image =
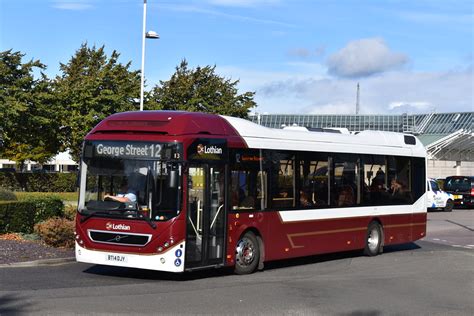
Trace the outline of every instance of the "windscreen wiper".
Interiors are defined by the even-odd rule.
[[[114,213],[102,211],[96,211],[89,214],[82,218],[80,222],[83,223],[87,221],[89,219],[96,216],[99,217],[108,217],[112,215],[114,215]],[[116,216],[111,216],[114,217],[118,217]]]
[[[143,219],[145,221],[154,229],[156,229],[157,226],[156,225],[152,220],[151,222],[151,219],[145,216],[142,215],[137,217],[140,219]]]

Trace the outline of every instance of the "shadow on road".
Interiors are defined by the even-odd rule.
[[[156,271],[142,269],[119,267],[109,266],[95,265],[83,271],[84,273],[115,277],[152,280],[179,281],[190,281],[200,279],[216,277],[228,275],[232,275],[233,271],[229,268],[215,269],[202,270],[184,273],[175,273]]]
[[[0,315],[17,315],[21,314],[26,313],[26,311],[31,305],[31,303],[29,303],[25,302],[24,298],[22,298],[16,295],[12,294],[5,294],[7,295],[0,296]]]
[[[360,250],[351,251],[336,253],[319,255],[297,258],[277,261],[265,263],[265,270],[275,269],[296,266],[310,264],[315,264],[325,262],[358,257],[363,256],[362,251]],[[384,246],[384,253],[388,253],[411,250],[420,249],[421,247],[414,243],[405,244],[388,246]]]
[[[109,266],[95,265],[83,271],[84,273],[114,277],[149,280],[180,281],[190,281],[194,280],[233,275],[233,268],[228,268],[213,269],[194,271],[179,274],[149,270],[130,268]],[[265,263],[265,270],[270,270],[289,267],[311,264],[315,264],[325,262],[351,258],[362,256],[362,251],[345,252],[312,256],[275,261]],[[384,253],[388,253],[420,249],[421,247],[414,243],[389,246],[384,247]]]

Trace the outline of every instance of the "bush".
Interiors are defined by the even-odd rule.
[[[0,182],[2,186],[10,190],[15,191],[42,192],[76,192],[76,187],[77,173],[24,173],[2,172],[0,174]]]
[[[53,196],[47,196],[39,198],[32,198],[24,200],[34,203],[35,207],[34,215],[34,223],[38,223],[47,219],[58,216],[63,218],[64,212],[64,205],[62,201],[59,197]]]
[[[16,201],[17,199],[16,195],[11,191],[0,187],[0,201]]]
[[[75,205],[67,204],[69,205],[65,205],[64,210],[64,218],[71,220],[75,220],[77,212],[77,206]]]
[[[62,200],[62,201],[77,202],[78,198],[78,193],[76,192],[15,192],[15,194],[18,200],[28,200],[32,198],[41,198],[46,196],[49,197],[55,197]]]
[[[74,221],[63,218],[55,217],[39,223],[34,226],[35,233],[39,235],[44,242],[49,245],[56,247],[74,247]]]
[[[0,200],[0,233],[14,232],[31,233],[33,230],[35,215],[35,206],[34,202],[28,201],[15,201],[1,202]]]
[[[44,197],[40,198],[32,198],[20,201],[16,201],[0,202],[0,233],[11,232],[32,233],[34,224],[45,220],[52,217],[64,215],[64,206],[62,201],[56,197]]]

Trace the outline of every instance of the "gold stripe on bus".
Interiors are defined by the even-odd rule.
[[[348,232],[363,231],[367,230],[367,228],[365,227],[355,227],[357,228],[343,229],[331,230],[321,231],[317,231],[301,233],[287,234],[287,237],[290,243],[291,247],[295,249],[298,248],[304,248],[305,246],[294,245],[293,238],[297,237],[310,236],[338,233]],[[382,227],[384,228],[396,228],[407,227],[420,226],[424,226],[427,224],[423,222],[421,223],[410,223],[406,224],[388,225]]]
[[[337,233],[347,232],[360,231],[364,231],[368,229],[365,227],[356,227],[358,228],[342,229],[333,230],[321,231],[316,231],[303,233],[287,234],[287,237],[289,241],[292,248],[303,248],[306,246],[296,246],[293,241],[292,238],[306,236],[319,235]]]

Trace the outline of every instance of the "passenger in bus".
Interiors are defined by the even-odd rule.
[[[338,200],[337,202],[338,206],[346,206],[353,205],[355,200],[355,195],[353,190],[351,186],[347,185],[342,187],[339,193]]]
[[[253,197],[248,195],[249,196],[245,196],[245,197],[240,204],[241,207],[246,208],[254,208],[255,206],[255,201]]]
[[[411,203],[412,199],[411,192],[408,191],[406,186],[404,182],[400,180],[393,178],[391,181],[390,191],[392,200],[397,203],[400,204]]]
[[[300,206],[303,207],[308,207],[313,205],[309,199],[307,195],[304,191],[300,190]]]
[[[121,184],[120,192],[116,195],[108,195],[108,194],[104,196],[104,200],[115,201],[124,203],[125,202],[137,202],[137,197],[133,190],[130,189],[128,185],[128,181],[127,180],[123,180]]]

